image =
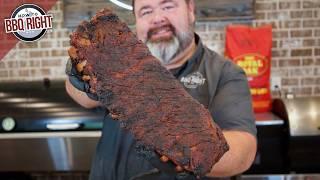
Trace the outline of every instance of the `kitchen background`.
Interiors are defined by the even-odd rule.
[[[256,0],[254,6],[255,10],[254,17],[252,21],[252,26],[258,26],[266,24],[272,24],[273,28],[273,39],[271,76],[273,80],[273,85],[277,84],[283,93],[289,92],[293,93],[297,96],[320,96],[320,0]],[[66,77],[64,71],[66,62],[68,58],[67,51],[69,44],[69,35],[71,30],[64,27],[64,1],[58,0],[49,13],[53,14],[53,30],[47,32],[43,38],[36,42],[28,43],[20,41],[15,46],[0,62],[0,82],[11,81],[29,81],[40,80],[44,78],[49,78],[53,80],[63,79]],[[196,24],[196,31],[200,35],[207,46],[222,54],[224,53],[224,44],[225,36],[223,26],[219,25],[220,22],[208,21],[203,21]],[[279,94],[273,91],[274,96]]]
[[[10,176],[14,179],[57,180],[78,179],[76,180],[88,179],[88,172],[92,155],[99,136],[99,132],[96,127],[63,132],[45,129],[35,133],[33,127],[41,127],[55,122],[51,118],[60,117],[67,123],[74,123],[75,118],[81,119],[83,123],[94,124],[97,120],[89,113],[73,102],[66,94],[63,85],[58,87],[52,80],[52,86],[48,80],[43,89],[42,83],[34,84],[28,81],[37,81],[46,78],[53,80],[62,80],[66,79],[65,70],[65,65],[68,58],[69,35],[72,31],[67,22],[71,19],[70,24],[78,24],[77,20],[85,18],[76,13],[86,13],[93,1],[110,2],[106,0],[57,0],[41,0],[42,5],[49,7],[55,3],[49,11],[53,16],[53,29],[47,31],[46,35],[36,42],[28,43],[20,41],[2,59],[1,52],[9,43],[4,41],[4,36],[0,33],[0,94],[3,90],[17,95],[7,98],[0,95],[0,120],[3,126],[4,117],[10,117],[16,120],[16,127],[8,131],[0,129],[0,179],[6,179]],[[320,0],[206,0],[206,2],[228,2],[236,7],[233,3],[254,2],[253,7],[254,11],[247,18],[211,19],[201,19],[196,25],[196,31],[208,47],[223,55],[225,43],[225,25],[231,22],[235,24],[248,24],[256,27],[272,23],[273,30],[272,66],[271,73],[273,95],[274,99],[281,94],[292,93],[301,98],[287,99],[283,98],[284,106],[280,100],[274,102],[272,112],[257,115],[258,140],[259,144],[258,151],[253,167],[248,173],[265,174],[294,174],[319,172],[320,133],[319,115],[320,97]],[[13,10],[11,0],[0,0],[0,17],[7,17],[11,14],[3,11]],[[80,10],[73,7],[74,2],[80,4],[85,11]],[[313,178],[304,176],[298,179],[318,180],[320,175]],[[34,138],[21,138],[23,133],[32,134]],[[20,91],[15,85],[25,87]],[[5,82],[21,82],[9,85]],[[25,3],[32,0],[18,0]],[[128,10],[127,17],[133,17]],[[24,132],[22,128],[32,129]],[[34,98],[38,101],[27,101]],[[104,6],[94,4],[100,8]],[[200,0],[194,0],[200,4]],[[77,137],[72,136],[77,133]]]

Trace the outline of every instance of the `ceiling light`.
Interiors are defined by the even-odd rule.
[[[122,2],[118,0],[110,0],[111,2],[121,7],[129,10],[133,10],[133,7],[132,6]]]

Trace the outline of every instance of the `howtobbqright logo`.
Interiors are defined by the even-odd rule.
[[[40,39],[46,32],[47,30],[52,28],[52,15],[46,14],[44,10],[38,6],[34,4],[23,4],[14,10],[10,18],[4,20],[5,28],[6,33],[12,33],[19,39],[23,41],[30,42]]]

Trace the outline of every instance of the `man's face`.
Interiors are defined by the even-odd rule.
[[[150,50],[152,54],[162,61],[163,64],[168,64],[180,53],[188,47],[192,41],[194,36],[193,32],[194,32],[193,26],[195,19],[193,6],[191,3],[187,4],[184,0],[135,0],[135,7],[136,25],[137,35],[139,39],[146,43]]]

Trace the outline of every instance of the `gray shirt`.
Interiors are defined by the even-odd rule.
[[[231,61],[226,59],[203,45],[197,34],[196,36],[197,48],[195,54],[180,68],[172,70],[172,72],[182,84],[187,92],[202,104],[210,111],[214,121],[220,127],[225,130],[236,130],[248,132],[255,136],[257,132],[252,108],[251,95],[249,89],[246,75],[242,69]]]

